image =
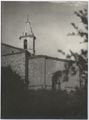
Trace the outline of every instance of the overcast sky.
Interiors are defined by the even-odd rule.
[[[25,25],[27,14],[29,14],[30,18],[30,22],[31,22],[34,33],[35,34],[37,38],[36,43],[36,54],[42,54],[51,56],[56,57],[63,57],[59,52],[58,54],[57,49],[61,49],[67,53],[68,53],[69,49],[72,49],[73,51],[77,51],[79,52],[81,48],[86,48],[86,44],[79,44],[79,43],[81,40],[81,38],[77,36],[75,38],[74,36],[68,37],[67,34],[73,32],[71,31],[75,31],[73,27],[69,24],[72,22],[75,22],[80,28],[84,27],[81,25],[80,19],[74,15],[74,11],[80,10],[84,8],[87,8],[87,2],[2,2],[2,42],[5,43],[18,47],[22,48],[23,47],[22,43],[19,39],[20,36],[25,29]]]

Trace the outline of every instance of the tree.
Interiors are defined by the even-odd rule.
[[[76,15],[80,18],[83,25],[85,29],[86,30],[83,30],[79,29],[78,25],[77,27],[75,23],[71,23],[71,25],[75,28],[77,33],[74,33],[73,31],[72,35],[79,35],[79,36],[84,38],[84,41],[82,42],[88,42],[88,20],[87,9],[82,9],[84,10],[81,10],[77,12],[75,12],[75,16]]]
[[[80,87],[82,87],[82,83],[85,82],[85,86],[87,86],[87,82],[88,68],[87,70],[88,62],[88,53],[87,49],[83,50],[85,49],[81,49],[81,53],[80,54],[76,53],[74,53],[74,52],[70,50],[70,55],[71,53],[70,58],[73,57],[74,57],[74,59],[79,68],[79,72],[80,74],[79,75]],[[75,12],[75,15],[80,18],[81,21],[84,27],[83,31],[82,29],[78,29],[80,28],[74,23],[71,23],[71,24],[74,28],[75,30],[76,28],[76,33],[74,32],[70,35],[77,35],[83,38],[83,41],[80,42],[83,43],[83,44],[88,42],[88,20],[87,9],[82,9],[84,10],[80,10],[77,12]]]
[[[66,56],[66,58],[71,60],[71,58],[74,58],[74,60],[79,69],[79,74],[80,88],[83,86],[88,86],[87,85],[87,81],[88,71],[88,67],[87,69],[88,65],[88,53],[87,49],[83,50],[85,49],[81,49],[81,53],[79,54],[80,53],[76,53],[71,50],[70,49],[70,54],[68,54],[66,55],[62,50],[58,50],[58,52],[59,52]],[[81,37],[82,39],[83,37],[83,41],[79,42],[84,44],[88,42],[88,17],[87,13],[88,13],[87,9],[84,9],[82,10],[77,11],[79,12],[75,11],[74,13],[76,16],[80,18],[82,25],[83,23],[84,29],[80,29],[75,23],[71,23],[71,24],[76,31],[76,32],[69,33],[68,36],[73,35],[71,36],[77,35]],[[72,68],[72,64],[73,65],[72,63],[70,67]],[[84,85],[83,84],[84,82]]]

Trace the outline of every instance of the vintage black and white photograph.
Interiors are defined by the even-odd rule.
[[[1,4],[1,118],[4,119],[87,119],[88,99],[88,94],[87,96],[88,90],[88,2],[86,1],[25,1],[2,1]]]

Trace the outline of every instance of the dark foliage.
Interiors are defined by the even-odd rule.
[[[67,118],[67,119],[71,118],[75,119],[74,118],[80,119],[78,118],[87,118],[87,104],[86,106],[87,101],[86,89],[84,90],[78,90],[69,94],[66,93],[66,91],[60,91],[62,90],[57,91],[45,90],[40,90],[34,91],[36,90],[30,90],[26,89],[26,88],[23,81],[16,73],[12,71],[10,67],[6,67],[8,68],[2,68],[2,75],[1,86],[2,84],[1,91],[1,116],[2,118],[11,119],[9,118],[14,119],[19,118],[17,119],[28,118],[49,118],[60,118],[62,119]]]
[[[76,101],[75,107],[77,107],[77,109],[72,109],[77,111],[75,112],[77,113],[78,111],[79,115],[81,113],[82,116],[84,112],[87,116],[87,89],[88,83],[87,85],[88,81],[88,52],[87,47],[84,51],[84,49],[81,49],[81,53],[79,54],[80,53],[76,53],[70,50],[70,54],[67,54],[66,57],[67,59],[71,60],[71,58],[74,58],[74,60],[79,69],[79,76],[80,88],[75,90],[77,91],[73,94],[72,95],[74,96],[72,96],[74,100],[72,101]],[[71,32],[73,33],[67,35],[77,35],[81,37],[82,39],[83,37],[83,41],[80,42],[83,43],[83,44],[88,42],[88,11],[87,9],[83,9],[83,10],[76,11],[75,14],[75,15],[80,18],[82,25],[83,23],[84,29],[80,29],[75,23],[71,23],[71,24],[76,31],[77,32]],[[74,67],[73,68],[73,64],[67,66],[72,69],[70,70],[74,73],[71,75],[75,75],[76,73],[76,71]]]
[[[23,80],[21,80],[21,79],[16,73],[12,71],[10,67],[5,67],[4,69],[4,66],[1,70],[1,106],[2,104],[1,109],[1,115],[3,119],[3,117],[6,118],[13,116],[14,116],[16,110],[17,112],[18,108],[18,103],[20,103],[22,98],[23,98],[23,96],[25,93],[25,86]]]
[[[76,53],[74,53],[74,52],[70,50],[70,58],[73,57],[76,63],[79,68],[80,76],[80,87],[83,87],[82,83],[84,83],[84,87],[87,87],[87,84],[88,80],[87,82],[88,74],[88,50],[86,49],[87,50],[81,49],[81,53],[80,54]],[[88,41],[88,10],[86,9],[84,9],[82,10],[77,11],[79,12],[75,11],[75,15],[80,18],[81,22],[83,25],[85,29],[81,30],[80,30],[78,26],[77,27],[75,23],[71,23],[71,24],[74,28],[74,30],[75,28],[77,33],[73,33],[72,35],[77,35],[84,39],[83,43],[87,43]],[[82,41],[81,42],[82,44]]]
[[[76,52],[73,52],[70,48],[70,54],[64,54],[66,58],[70,60],[73,59],[74,59],[75,62],[79,69],[79,74],[80,88],[83,87],[87,87],[88,79],[87,81],[88,77],[88,52],[87,48],[85,49],[81,49],[81,53],[80,54]],[[84,39],[81,39],[81,43],[85,44],[86,43],[88,42],[88,10],[86,9],[82,9],[84,10],[75,11],[74,14],[80,19],[81,23],[82,24],[84,29],[80,29],[76,23],[72,22],[71,24],[76,31],[77,32],[73,32],[67,35],[75,35],[73,36],[77,35],[81,37],[82,38]],[[74,73],[71,75],[75,75],[77,72],[78,71],[74,70],[73,66],[73,62],[70,66],[68,62],[68,67],[69,65],[68,69],[72,68],[71,69],[71,71]],[[57,52],[63,53],[63,51],[61,50]]]
[[[80,10],[77,12],[77,11],[75,11],[75,15],[80,18],[82,24],[83,24],[84,28],[83,30],[78,27],[75,23],[71,23],[71,25],[73,26],[74,29],[76,29],[76,33],[75,32],[73,32],[67,35],[77,35],[84,38],[84,39],[83,43],[88,42],[88,12],[87,9]],[[85,30],[84,30],[85,29]]]

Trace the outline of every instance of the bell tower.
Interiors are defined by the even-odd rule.
[[[27,14],[27,19],[25,25],[25,30],[23,34],[18,38],[21,40],[23,40],[23,48],[28,51],[33,55],[35,55],[35,42],[36,38],[33,32],[31,24],[29,20],[29,16]]]

